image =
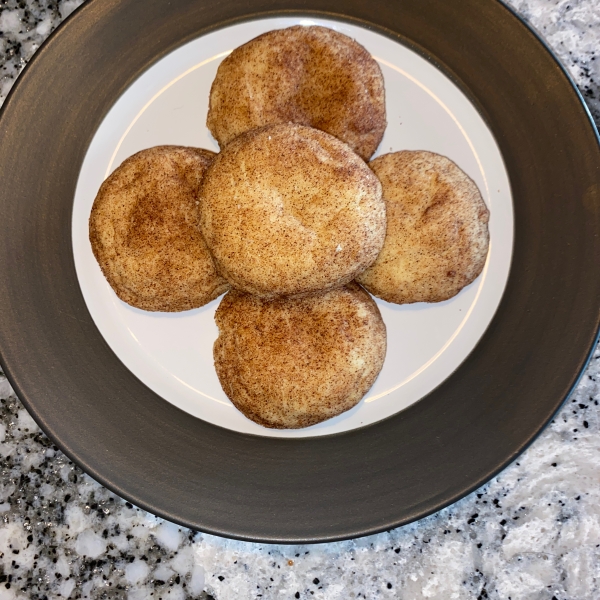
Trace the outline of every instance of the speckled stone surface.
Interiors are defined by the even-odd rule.
[[[600,388],[600,354],[597,350],[577,389],[552,424],[522,457],[486,486],[451,507],[410,526],[355,541],[300,547],[242,543],[190,532],[145,513],[112,494],[81,472],[41,433],[13,393],[5,378],[0,375],[0,599],[53,599],[57,598],[186,600],[210,597],[220,600],[239,599],[311,598],[327,600],[356,598],[546,600],[596,600],[600,598]],[[598,121],[600,110],[600,2],[596,0],[513,0],[512,5],[543,35],[570,70]],[[18,72],[49,33],[80,4],[79,0],[52,2],[42,0],[0,0],[0,101],[5,97]]]

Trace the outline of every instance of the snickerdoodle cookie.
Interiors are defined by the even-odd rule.
[[[89,234],[93,252],[107,280],[120,299],[133,306],[150,311],[183,311],[201,306],[212,300],[228,289],[227,281],[217,274],[213,260],[199,230],[199,205],[198,188],[204,174],[214,157],[214,153],[207,150],[174,146],[158,146],[137,153],[126,160],[104,181],[94,202],[89,221]]]
[[[489,242],[488,222],[489,212],[475,183],[454,163],[446,157],[426,151],[403,151],[380,156],[369,164],[380,180],[387,209],[387,232],[383,248],[374,264],[356,278],[372,294],[393,303],[438,302],[451,298],[480,274],[486,261]]]
[[[295,124],[286,124],[263,127],[243,134],[230,143],[214,160],[202,182],[200,192],[202,206],[201,229],[219,271],[237,289],[263,297],[298,295],[340,286],[352,280],[375,260],[383,244],[386,224],[385,205],[381,197],[381,185],[371,169],[344,143],[322,131]]]
[[[214,345],[215,368],[224,391],[236,407],[252,421],[269,428],[300,428],[310,426],[340,414],[356,405],[373,384],[382,367],[386,351],[386,329],[376,304],[366,292],[354,282],[344,287],[299,298],[282,298],[267,300],[233,290],[224,297],[215,315],[220,334]]]
[[[327,132],[348,144],[363,160],[368,160],[378,147],[386,126],[385,96],[383,76],[378,64],[362,46],[348,36],[322,26],[295,26],[285,29],[270,31],[235,49],[221,64],[211,88],[207,126],[222,148],[241,133],[264,125],[291,122],[313,127]]]

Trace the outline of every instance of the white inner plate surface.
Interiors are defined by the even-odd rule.
[[[237,431],[277,437],[299,437],[338,433],[379,421],[413,404],[443,382],[473,350],[495,313],[507,281],[513,244],[513,213],[509,181],[499,149],[488,128],[469,100],[448,78],[418,54],[382,35],[343,22],[295,17],[257,20],[221,29],[182,46],[149,69],[120,97],[100,126],[84,159],[75,196],[72,226],[73,249],[77,273],[85,301],[98,328],[117,356],[139,379],[166,400],[193,415],[214,424]],[[405,149],[434,151],[450,158],[476,182],[491,212],[490,227],[491,243],[486,267],[476,281],[450,300],[435,304],[396,305],[377,300],[388,331],[388,348],[385,364],[372,389],[354,409],[328,421],[302,430],[270,430],[253,423],[235,409],[221,388],[213,364],[212,347],[218,333],[213,317],[220,298],[204,307],[181,313],[149,313],[129,306],[118,299],[106,281],[92,253],[88,235],[88,221],[94,198],[103,180],[129,156],[142,149],[163,144],[189,145],[218,151],[218,146],[205,126],[209,91],[221,60],[234,48],[266,31],[297,25],[319,24],[340,31],[361,43],[379,61],[385,80],[388,125],[377,155]]]

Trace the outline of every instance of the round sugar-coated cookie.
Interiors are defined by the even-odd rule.
[[[456,164],[446,157],[426,151],[402,151],[381,156],[371,162],[370,166],[381,181],[387,212],[387,231],[384,246],[376,261],[356,279],[370,292],[387,301],[399,304],[419,302],[439,302],[453,297],[480,274],[485,264],[489,243],[489,212],[475,183]]]
[[[379,66],[366,49],[348,36],[321,26],[296,26],[285,29],[270,31],[235,49],[220,65],[210,93],[207,126],[222,147],[244,132],[264,125],[291,122],[313,127],[328,132],[346,143],[364,160],[368,160],[376,150],[382,138],[386,125],[385,94],[383,77]]]
[[[137,153],[124,161],[103,183],[94,202],[89,221],[89,233],[92,250],[108,282],[121,300],[142,310],[173,312],[197,308],[214,299],[228,289],[227,281],[217,273],[214,262],[199,229],[200,205],[198,190],[201,181],[215,154],[207,150],[174,146],[158,146]]]
[[[375,260],[383,244],[385,233],[385,205],[381,197],[381,185],[371,169],[346,145],[327,133],[300,125],[287,124],[266,127],[242,134],[227,146],[215,159],[202,182],[200,195],[202,204],[201,229],[221,273],[235,288],[264,297],[303,294],[340,286],[352,280]]]
[[[224,297],[215,315],[220,334],[214,345],[215,367],[223,389],[232,402],[245,416],[259,424],[271,428],[303,428],[334,417],[354,407],[372,386],[383,365],[386,351],[386,329],[376,304],[366,292],[354,282],[344,287],[299,298],[282,298],[267,300],[233,290]]]

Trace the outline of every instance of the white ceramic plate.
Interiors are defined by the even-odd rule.
[[[154,65],[131,86],[115,104],[99,128],[89,148],[80,173],[73,207],[72,234],[75,264],[83,295],[96,325],[116,355],[145,384],[169,402],[208,422],[237,431],[277,437],[301,437],[338,433],[376,422],[392,415],[420,399],[444,381],[474,349],[497,309],[508,277],[513,243],[513,212],[509,181],[499,149],[488,127],[465,95],[442,73],[416,53],[390,39],[353,25],[322,19],[278,18],[253,21],[215,31],[179,48]],[[453,159],[477,184],[491,212],[490,227],[491,242],[486,266],[480,277],[451,300],[442,303],[399,306],[377,300],[388,331],[388,349],[384,367],[370,392],[354,409],[324,423],[301,430],[268,430],[243,417],[233,406],[221,388],[213,366],[212,347],[218,333],[213,316],[220,299],[198,309],[181,313],[151,313],[132,308],[118,299],[106,281],[92,253],[88,235],[88,220],[94,198],[103,180],[126,158],[142,149],[161,144],[191,145],[219,151],[205,125],[209,90],[220,62],[233,48],[267,31],[298,24],[326,26],[351,36],[368,49],[381,66],[385,81],[388,126],[377,155],[405,149],[434,151]]]

